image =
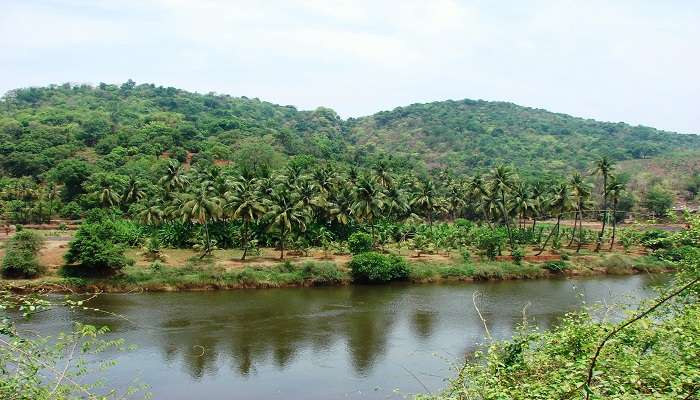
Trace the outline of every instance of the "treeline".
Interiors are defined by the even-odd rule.
[[[578,249],[589,240],[581,223],[584,219],[603,220],[603,227],[598,235],[597,248],[602,247],[606,226],[612,227],[610,246],[615,242],[615,226],[635,205],[635,199],[625,191],[625,182],[615,174],[613,162],[605,158],[598,161],[587,176],[576,173],[555,180],[528,182],[509,166],[497,166],[484,175],[456,176],[444,170],[435,176],[393,172],[386,163],[380,162],[369,168],[343,167],[332,163],[318,164],[305,157],[293,158],[284,169],[272,170],[264,166],[253,169],[214,165],[207,168],[191,167],[172,159],[160,164],[160,173],[148,179],[103,172],[80,175],[88,166],[72,160],[63,165],[73,166],[58,176],[56,184],[42,186],[21,179],[4,188],[1,196],[7,216],[15,222],[48,221],[57,210],[65,217],[81,217],[86,210],[97,208],[107,209],[148,228],[161,244],[170,247],[200,247],[205,255],[217,247],[244,249],[244,258],[248,249],[263,246],[278,246],[283,257],[286,246],[306,248],[348,238],[352,232],[366,230],[377,244],[415,236],[419,224],[432,233],[434,221],[453,221],[461,219],[489,227],[503,233],[511,252],[524,240],[529,244],[540,220],[555,218],[556,222],[546,236],[537,239],[541,251],[549,245],[560,246],[561,219],[575,219],[569,245],[578,242]],[[651,213],[661,217],[670,204],[671,198],[661,199],[647,198],[645,204],[652,206]],[[524,232],[528,234],[528,239],[518,238]]]
[[[300,111],[291,106],[281,106],[254,99],[214,94],[197,94],[178,89],[128,81],[120,85],[102,84],[96,86],[67,84],[9,91],[0,101],[0,176],[18,177],[29,176],[36,180],[46,180],[61,170],[60,164],[67,160],[84,161],[99,171],[120,171],[127,176],[136,173],[165,156],[203,168],[212,164],[232,162],[252,167],[265,162],[277,170],[292,156],[310,156],[316,160],[370,167],[382,159],[395,171],[423,173],[439,168],[448,168],[458,174],[484,172],[498,164],[515,164],[523,175],[542,178],[553,172],[584,170],[589,163],[606,154],[613,161],[675,154],[678,149],[700,149],[700,139],[695,135],[680,135],[648,128],[586,120],[505,103],[465,100],[413,105],[357,119],[343,120],[331,109],[319,108],[313,111]]]

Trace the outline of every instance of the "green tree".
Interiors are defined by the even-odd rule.
[[[659,185],[655,185],[645,194],[643,204],[645,208],[652,212],[654,216],[659,217],[666,215],[668,211],[672,206],[674,200],[671,192]]]
[[[280,259],[284,259],[285,244],[290,233],[297,232],[302,232],[306,230],[307,218],[306,209],[301,207],[295,194],[282,187],[273,191],[266,203],[266,207],[267,211],[265,216],[269,223],[268,231],[272,231],[277,233],[279,237],[280,253]]]
[[[241,177],[235,184],[233,190],[226,193],[226,201],[224,208],[233,219],[240,219],[242,222],[241,240],[243,249],[241,260],[245,260],[251,241],[251,225],[257,222],[264,214],[266,210],[262,199],[257,189],[255,179],[246,179]]]
[[[601,176],[603,180],[602,188],[603,202],[603,217],[602,226],[597,239],[595,251],[598,252],[602,246],[602,242],[608,217],[608,181],[614,168],[614,162],[607,157],[603,157],[597,161],[594,168],[593,173]]]
[[[200,182],[198,186],[192,193],[186,194],[184,202],[182,206],[182,218],[186,221],[194,220],[203,225],[205,232],[205,242],[203,248],[203,253],[200,258],[204,257],[211,254],[213,244],[210,237],[209,227],[209,223],[221,217],[222,209],[221,200],[212,194],[212,188],[205,182]]]
[[[385,205],[385,195],[378,184],[371,177],[364,175],[359,179],[354,192],[354,202],[352,206],[352,212],[355,217],[361,221],[367,222],[370,227],[373,239],[376,239],[374,225],[377,217],[381,216]]]
[[[536,255],[541,255],[554,233],[559,234],[560,224],[562,215],[570,208],[571,202],[569,187],[566,183],[560,183],[554,187],[550,204],[551,209],[557,216],[557,221],[554,227],[550,231],[545,241],[540,248]]]

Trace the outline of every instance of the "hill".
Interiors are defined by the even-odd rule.
[[[480,170],[500,162],[511,163],[527,173],[540,174],[547,172],[587,168],[591,161],[604,154],[618,160],[642,159],[659,156],[671,157],[679,149],[700,149],[700,135],[684,135],[620,123],[606,123],[519,106],[509,103],[466,100],[416,104],[362,118],[343,120],[331,109],[319,108],[313,111],[301,111],[292,106],[282,106],[255,99],[215,94],[199,94],[173,88],[129,82],[119,85],[53,85],[48,87],[19,89],[8,92],[0,102],[0,174],[13,177],[26,176],[38,177],[49,172],[65,159],[79,158],[106,170],[123,169],[140,170],[139,160],[167,155],[184,161],[222,163],[234,162],[255,167],[261,164],[282,164],[289,156],[302,155],[316,159],[370,165],[383,157],[396,169],[449,167],[456,172]]]
[[[356,145],[375,147],[391,154],[424,160],[429,167],[448,166],[458,170],[479,169],[499,163],[512,163],[522,169],[533,171],[557,171],[573,169],[584,169],[604,154],[616,160],[644,159],[662,155],[669,155],[680,149],[700,148],[700,135],[683,135],[642,126],[633,126],[623,123],[607,123],[501,102],[462,100],[416,104],[350,121],[350,142]]]

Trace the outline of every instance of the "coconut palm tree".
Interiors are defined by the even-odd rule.
[[[133,176],[130,176],[126,186],[121,196],[121,204],[127,206],[134,203],[139,201],[145,196],[145,192],[142,190],[140,182],[136,180]]]
[[[573,229],[570,241],[568,246],[572,246],[574,240],[576,236],[576,229],[580,219],[582,220],[582,201],[583,203],[585,192],[586,194],[584,179],[580,173],[574,173],[570,179],[569,184],[571,188],[574,205],[575,217]]]
[[[102,207],[109,208],[113,207],[119,204],[120,198],[116,191],[110,182],[105,179],[101,179],[98,185],[99,185],[98,189],[96,193],[100,204]]]
[[[447,191],[446,195],[447,199],[447,205],[450,219],[453,221],[462,214],[467,204],[465,200],[465,188],[463,182],[456,181],[452,181],[447,187]]]
[[[182,166],[179,162],[175,160],[171,160],[168,165],[165,174],[160,178],[159,183],[165,190],[169,191],[182,190],[186,187],[188,183],[188,179],[186,175],[184,175]]]
[[[164,216],[164,212],[157,204],[152,204],[143,207],[137,214],[137,217],[140,223],[147,225],[157,225],[161,223]]]
[[[467,189],[468,197],[472,199],[473,203],[476,203],[481,212],[483,221],[484,219],[491,228],[491,221],[490,223],[491,216],[489,204],[486,200],[491,198],[490,194],[481,174],[475,174],[467,184]]]
[[[330,193],[327,202],[328,213],[331,222],[335,221],[341,225],[347,225],[352,219],[353,193],[352,189],[347,186],[339,186],[338,189]]]
[[[545,241],[536,255],[542,254],[552,236],[556,231],[558,236],[560,225],[562,215],[570,208],[571,202],[569,187],[566,183],[561,183],[556,185],[553,191],[550,203],[550,207],[557,216],[557,221],[555,226],[549,233]]]
[[[269,222],[269,226],[268,231],[275,231],[279,234],[280,242],[280,259],[284,259],[285,244],[288,236],[295,230],[302,232],[306,230],[307,219],[306,210],[300,206],[297,196],[282,186],[280,186],[272,192],[271,196],[266,202],[266,207],[267,211],[265,215]]]
[[[412,198],[409,204],[415,210],[427,217],[428,222],[432,231],[433,221],[433,215],[441,209],[441,200],[439,197],[436,187],[431,179],[417,181],[414,185],[414,190],[412,194]]]
[[[358,220],[367,222],[370,226],[372,237],[375,238],[374,223],[378,217],[382,215],[383,210],[385,207],[385,195],[381,188],[374,179],[364,174],[358,181],[354,191],[354,201],[352,207],[352,213]]]
[[[522,182],[519,182],[514,185],[512,197],[513,208],[517,214],[518,218],[518,226],[521,230],[525,225],[525,218],[534,211],[534,204],[533,204],[529,186]]]
[[[514,183],[512,169],[503,165],[498,165],[491,171],[490,182],[490,191],[498,195],[499,202],[498,207],[502,218],[506,226],[511,250],[514,248],[513,238],[510,226],[510,217],[508,209],[508,204],[506,200],[506,194],[511,191]]]
[[[209,232],[209,223],[219,218],[222,213],[221,199],[217,197],[212,193],[212,189],[208,182],[200,182],[197,188],[191,193],[186,193],[184,203],[182,206],[182,218],[186,220],[195,220],[204,226],[205,232],[205,244],[201,258],[211,254],[212,248],[212,244]]]
[[[606,190],[613,205],[612,216],[612,235],[610,245],[610,250],[612,250],[614,245],[616,233],[617,217],[617,208],[621,197],[625,190],[625,187],[624,183],[620,182],[615,176],[611,176]]]
[[[608,181],[612,173],[614,167],[614,163],[606,157],[603,157],[597,161],[594,167],[593,173],[602,176],[603,180],[602,190],[603,198],[603,218],[601,230],[598,236],[595,251],[598,252],[601,247],[604,233],[608,216]]]
[[[256,187],[256,183],[254,179],[246,179],[242,178],[234,185],[233,190],[226,193],[226,201],[224,205],[224,210],[233,218],[242,220],[241,240],[243,249],[241,260],[245,260],[251,239],[250,234],[250,226],[262,217],[266,210],[262,199]]]
[[[393,178],[391,174],[390,170],[385,160],[379,160],[372,168],[376,179],[378,184],[385,189],[390,187],[393,183]]]
[[[532,232],[534,233],[536,225],[537,220],[543,213],[548,204],[546,196],[547,192],[547,186],[541,181],[537,181],[532,185],[531,190],[532,217],[533,221],[532,226]]]

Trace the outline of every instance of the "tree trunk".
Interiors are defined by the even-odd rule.
[[[247,223],[244,222],[243,227],[243,241],[244,239],[243,246],[244,246],[241,261],[244,261],[246,258],[248,247],[249,240],[248,239],[247,227]]]
[[[550,232],[547,237],[544,243],[537,254],[535,255],[537,256],[541,255],[549,241],[555,230],[558,232],[561,218],[561,213],[559,213],[557,218],[557,222],[555,226]]]
[[[280,260],[283,260],[284,258],[285,242],[286,236],[286,232],[283,231],[281,234],[280,248],[281,250],[280,256]]]
[[[616,217],[617,201],[614,200],[613,205],[613,210],[612,217],[613,215],[612,222],[612,236],[610,246],[610,250],[612,250],[614,246],[616,231]]]
[[[210,248],[210,239],[207,220],[206,222],[206,219],[204,223],[205,231],[205,238],[206,242],[205,245],[204,252],[200,258],[201,259],[210,254],[211,249]]]
[[[576,226],[579,219],[579,210],[576,210],[575,217],[575,221],[571,237],[571,239],[567,247],[571,247],[573,243],[574,239],[576,235]],[[582,226],[580,226],[579,229],[582,229]]]
[[[583,233],[582,224],[583,214],[581,217],[581,221],[579,229],[579,237],[577,246],[576,253],[580,253],[579,252],[582,246],[583,240]]]
[[[509,223],[509,219],[505,208],[505,195],[504,191],[501,191],[502,202],[501,204],[502,214],[504,218],[506,226],[509,239],[509,243],[511,251],[514,249],[512,234]]]
[[[607,220],[607,174],[604,178],[603,188],[604,192],[603,215],[602,227],[600,232],[598,236],[597,244],[596,245],[595,252],[599,252],[601,247]]]

